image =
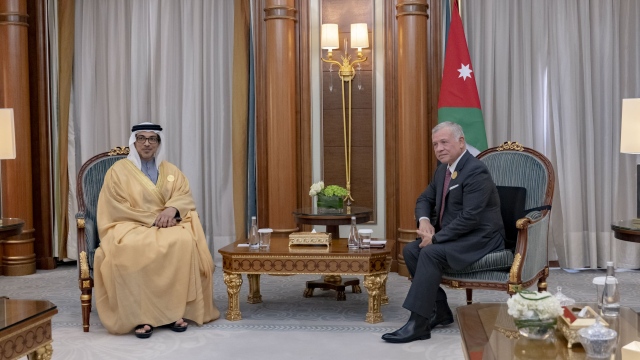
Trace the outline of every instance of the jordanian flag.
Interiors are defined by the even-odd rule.
[[[476,81],[458,8],[458,2],[454,0],[453,8],[448,36],[440,94],[438,105],[438,122],[452,121],[461,125],[465,134],[466,143],[480,151],[487,149],[487,141],[480,101],[477,89]],[[477,155],[473,149],[469,149],[472,154]]]

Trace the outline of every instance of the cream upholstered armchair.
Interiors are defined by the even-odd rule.
[[[476,156],[486,164],[499,192],[501,204],[501,211],[506,233],[505,250],[490,253],[462,270],[444,269],[442,284],[455,288],[466,289],[467,303],[472,303],[472,289],[481,289],[506,291],[511,295],[520,290],[528,288],[536,282],[539,292],[547,289],[546,279],[549,273],[548,266],[548,239],[551,205],[553,196],[555,175],[550,161],[541,153],[514,142],[506,142],[500,146],[488,149]]]
[[[91,308],[93,281],[93,260],[95,252],[100,244],[96,220],[96,214],[98,198],[103,184],[106,173],[116,161],[128,157],[129,147],[116,147],[110,151],[99,154],[86,161],[81,168],[77,177],[77,195],[78,211],[76,215],[78,250],[79,287],[81,291],[81,300],[83,324],[83,331],[88,333]]]

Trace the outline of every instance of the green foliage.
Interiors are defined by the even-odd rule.
[[[322,191],[322,193],[326,196],[336,196],[343,197],[347,195],[348,193],[346,189],[342,187],[335,185],[330,185],[325,187]]]

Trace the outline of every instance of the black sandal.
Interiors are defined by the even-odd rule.
[[[184,327],[179,325],[178,326],[177,321],[173,323],[167,325],[172,331],[177,332],[183,332],[187,330],[188,324],[184,319],[183,320],[185,323]]]
[[[151,337],[152,333],[153,335],[153,330],[154,330],[152,326],[148,324],[142,324],[135,327],[134,333],[137,338],[145,339]],[[145,326],[149,326],[151,328],[150,329],[142,333],[137,332],[137,330],[144,329]]]

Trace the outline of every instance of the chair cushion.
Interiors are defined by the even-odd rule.
[[[525,208],[527,191],[525,187],[507,186],[497,186],[498,193],[500,198],[501,208],[501,214],[505,230],[506,239],[505,240],[505,249],[514,250],[517,242],[518,229],[516,227],[516,221],[525,216]]]
[[[444,274],[466,274],[478,272],[493,271],[509,271],[512,265],[514,258],[513,252],[509,250],[505,249],[492,252],[486,255],[480,259],[464,268],[459,270],[455,270],[450,268],[444,268]]]
[[[488,283],[493,283],[504,284],[508,282],[509,278],[509,271],[484,271],[480,272],[461,274],[457,274],[443,273],[443,279],[474,282]],[[496,290],[497,288],[492,289]]]

